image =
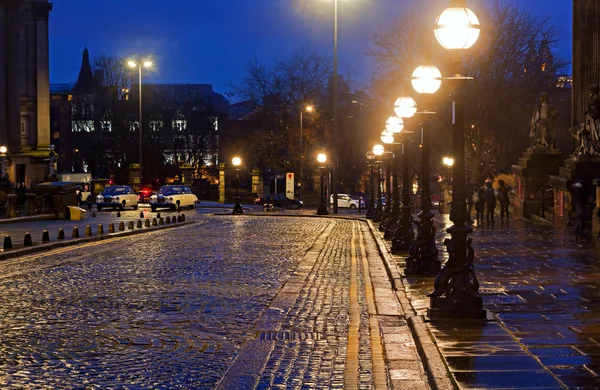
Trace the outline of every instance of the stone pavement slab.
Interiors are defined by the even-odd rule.
[[[473,244],[476,255],[475,267],[485,308],[492,312],[496,321],[477,324],[445,322],[426,323],[428,332],[434,340],[458,387],[469,388],[600,388],[600,295],[598,291],[600,284],[600,245],[592,240],[582,242],[574,240],[569,231],[521,220],[512,220],[508,226],[474,227]],[[404,294],[417,314],[424,315],[429,304],[427,294],[433,291],[433,278],[403,277]],[[446,235],[445,228],[450,226],[447,216],[438,216],[436,222],[440,259],[444,262],[448,255],[441,243]],[[401,269],[405,266],[404,256],[393,256],[395,264]]]

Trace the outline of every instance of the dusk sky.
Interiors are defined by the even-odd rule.
[[[150,82],[165,83],[211,83],[216,92],[223,93],[232,91],[230,85],[239,83],[244,75],[244,66],[253,56],[257,56],[260,62],[269,65],[278,59],[287,60],[289,53],[306,46],[324,55],[333,56],[333,0],[327,0],[90,0],[54,0],[53,9],[50,15],[50,59],[51,83],[74,82],[78,74],[83,48],[87,46],[92,58],[104,54],[126,57],[138,54],[152,56],[156,66],[149,76]],[[386,26],[404,11],[416,6],[421,7],[434,24],[436,14],[448,5],[449,0],[339,0],[339,43],[340,69],[351,68],[357,81],[366,83],[374,67],[371,59],[363,54],[369,49],[372,36],[381,26]],[[516,3],[537,15],[549,17],[562,32],[558,50],[560,55],[570,61],[572,29],[572,0],[504,0]],[[467,5],[475,11],[488,0],[467,0]]]

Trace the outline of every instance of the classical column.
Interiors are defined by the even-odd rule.
[[[21,152],[20,117],[20,105],[19,80],[20,76],[19,69],[19,27],[18,10],[20,1],[16,0],[9,0],[5,2],[6,6],[5,11],[5,56],[6,72],[3,74],[6,79],[6,127],[8,148],[10,153],[12,154]]]
[[[36,29],[36,44],[35,48],[36,58],[36,68],[32,70],[36,76],[36,104],[37,108],[36,117],[37,121],[34,133],[37,137],[35,143],[36,149],[48,149],[50,144],[50,107],[49,84],[49,45],[48,24],[49,14],[53,5],[45,2],[34,4],[34,9]]]

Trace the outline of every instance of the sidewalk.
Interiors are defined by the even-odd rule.
[[[537,224],[524,220],[512,220],[510,227],[480,228],[474,227],[473,244],[476,255],[475,267],[485,308],[493,314],[495,321],[475,324],[448,321],[444,323],[426,323],[426,327],[459,388],[533,388],[537,389],[574,388],[600,388],[600,265],[596,261],[600,256],[600,246],[592,241],[582,244],[573,240],[569,231],[557,230],[545,224]],[[433,291],[433,278],[402,277],[399,296],[405,296],[420,320],[429,305],[428,294]],[[440,260],[447,260],[446,248],[441,244],[446,235],[445,229],[451,225],[447,215],[437,215],[436,222]],[[403,274],[405,255],[398,256],[387,253]],[[391,243],[386,241],[388,251]]]

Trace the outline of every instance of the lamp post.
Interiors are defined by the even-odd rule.
[[[454,159],[450,157],[443,157],[442,163],[448,168],[449,172],[449,177],[451,183],[453,179],[452,174],[452,168],[454,164]]]
[[[334,132],[333,143],[333,169],[332,180],[333,214],[338,214],[338,187],[339,165],[339,158],[338,147],[339,137],[338,114],[338,70],[337,72],[338,64],[338,52],[337,48],[338,44],[338,0],[334,0],[334,50],[333,73],[333,92],[334,96],[333,101],[333,128]]]
[[[374,171],[373,169],[375,165],[375,153],[371,150],[367,150],[366,154],[369,170],[369,202],[367,206],[366,219],[372,219],[374,211],[374,196],[375,198],[374,189]]]
[[[300,152],[299,183],[299,199],[302,200],[303,182],[303,159],[304,155],[303,146],[303,113],[304,111],[308,112],[312,112],[314,108],[312,105],[308,105],[300,110]]]
[[[236,156],[232,158],[232,163],[235,168],[236,174],[236,183],[235,204],[232,213],[233,214],[241,214],[243,213],[243,209],[240,203],[239,188],[239,167],[241,163],[241,158],[240,158]]]
[[[464,142],[464,120],[463,91],[465,83],[471,78],[461,75],[461,61],[456,59],[454,75],[448,79],[454,86],[452,113],[453,151],[454,162],[453,177],[453,189],[450,219],[454,224],[446,231],[452,236],[444,241],[449,255],[448,260],[435,281],[428,312],[429,318],[471,318],[486,319],[486,314],[478,291],[479,285],[474,270],[473,262],[475,254],[471,244],[473,239],[469,235],[473,230],[465,224],[469,219],[465,202],[466,196]],[[466,7],[465,0],[451,0],[450,6],[437,17],[435,33],[437,40],[443,47],[456,53],[460,50],[467,49],[475,43],[479,35],[479,21],[473,12]]]
[[[387,192],[388,196],[386,204],[386,211],[385,216],[380,223],[379,229],[384,231],[384,238],[388,240],[391,236],[398,220],[399,214],[399,198],[398,175],[398,158],[399,154],[398,147],[399,143],[396,143],[394,134],[385,129],[381,134],[380,138],[383,143],[387,145],[394,146],[391,155],[391,164],[393,165],[392,174],[392,184],[390,185],[390,180],[387,180],[388,188]],[[389,195],[391,187],[391,200]],[[389,164],[388,166],[388,176],[389,174]]]
[[[373,214],[372,219],[373,222],[380,222],[382,215],[382,206],[381,199],[382,195],[381,180],[381,166],[379,165],[376,170],[376,174],[377,178],[376,183],[377,183],[376,200],[376,207]],[[375,164],[380,164],[383,162],[379,158],[383,155],[385,151],[383,146],[379,144],[373,146],[372,150],[375,155]]]
[[[319,206],[317,210],[317,215],[328,215],[329,213],[327,208],[324,190],[324,175],[325,163],[328,157],[324,153],[320,153],[317,157],[317,161],[319,162],[320,166],[320,202]]]
[[[5,145],[1,145],[0,148],[0,183],[2,183],[6,185],[10,182],[8,173],[7,158],[6,153],[7,155],[8,149]]]
[[[412,224],[411,189],[410,172],[409,168],[410,162],[408,143],[408,138],[412,131],[408,131],[404,128],[402,136],[402,207],[396,230],[393,232],[391,251],[395,253],[408,250],[412,244],[414,239],[414,233]],[[397,99],[394,106],[394,110],[397,116],[406,119],[413,117],[417,110],[416,101],[410,97],[402,97]]]
[[[141,58],[138,62],[130,60],[126,63],[133,68],[137,67],[138,69],[139,98],[139,117],[138,115],[139,123],[139,164],[140,186],[139,190],[141,191],[143,187],[143,137],[142,139],[143,133],[142,126],[143,128],[142,113],[142,67],[148,67],[152,66],[152,61],[142,61]]]
[[[437,275],[441,266],[435,241],[435,228],[433,224],[433,218],[430,188],[429,149],[429,141],[430,131],[428,127],[429,117],[434,113],[428,110],[427,103],[427,97],[435,93],[441,85],[441,72],[434,66],[427,64],[416,68],[412,76],[412,86],[421,95],[424,106],[418,114],[422,118],[421,129],[421,137],[422,164],[420,176],[420,189],[421,193],[420,204],[421,212],[417,215],[418,219],[417,237],[409,250],[409,256],[406,260],[406,274],[412,275],[417,274],[430,274]]]

